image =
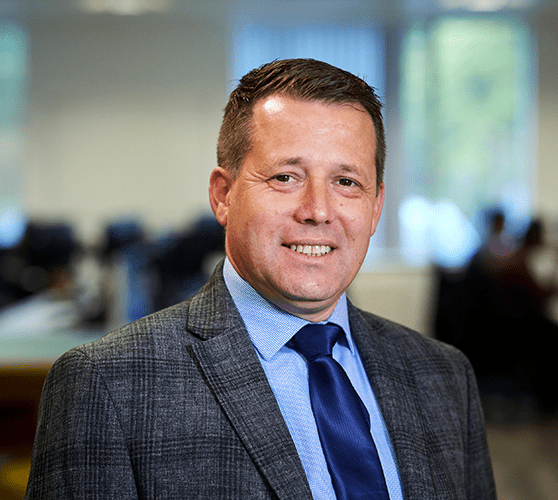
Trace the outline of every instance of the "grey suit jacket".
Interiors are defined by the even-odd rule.
[[[221,264],[210,282],[193,299],[147,317],[111,333],[97,341],[69,351],[54,364],[45,383],[26,499],[33,499],[243,499],[311,499],[311,493],[299,457],[243,323],[224,284]],[[474,376],[466,358],[456,350],[349,305],[350,325],[391,436],[405,496],[407,500],[454,499],[495,499],[494,485]]]

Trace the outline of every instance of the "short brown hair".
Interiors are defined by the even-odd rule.
[[[231,94],[225,110],[223,122],[220,130],[217,148],[217,157],[218,165],[228,170],[234,178],[240,170],[243,161],[251,146],[252,128],[252,116],[254,105],[260,100],[273,94],[279,93],[303,100],[315,100],[338,104],[356,103],[362,106],[371,116],[374,126],[376,138],[376,154],[375,158],[376,182],[378,189],[383,179],[386,150],[384,129],[381,110],[382,105],[374,89],[363,80],[348,72],[323,62],[311,59],[287,59],[271,62],[251,71],[241,79],[238,86]]]

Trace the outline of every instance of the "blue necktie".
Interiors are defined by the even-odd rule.
[[[336,325],[329,323],[325,325],[319,324],[309,324],[302,328],[288,344],[304,356],[308,364],[308,372],[310,399],[316,422],[320,439],[336,495],[338,500],[349,500],[364,499],[385,500],[389,499],[385,480],[375,444],[370,433],[369,414],[343,369],[331,356],[332,349],[343,330]]]

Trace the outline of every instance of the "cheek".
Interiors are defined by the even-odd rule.
[[[287,203],[278,203],[261,196],[260,198],[251,203],[247,210],[243,211],[240,215],[245,226],[245,230],[264,234],[273,232],[280,224],[286,220],[287,214]]]
[[[370,211],[360,210],[353,210],[348,214],[346,214],[344,220],[345,226],[352,237],[353,240],[361,239],[364,237],[370,236],[370,232],[372,228],[373,218],[370,214]]]
[[[269,244],[272,237],[273,230],[276,226],[269,218],[256,211],[249,213],[245,213],[235,218],[231,218],[229,226],[227,230],[230,234],[231,240],[238,252],[244,255],[263,252]]]

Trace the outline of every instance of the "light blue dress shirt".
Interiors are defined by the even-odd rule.
[[[243,320],[290,432],[306,473],[314,500],[335,500],[335,494],[319,438],[310,402],[307,378],[307,363],[300,354],[285,345],[308,321],[285,312],[264,299],[253,287],[240,277],[227,258],[224,267],[224,278],[227,287]],[[346,296],[344,294],[327,321],[341,326],[347,336],[333,347],[333,356],[342,366],[370,414],[371,432],[377,448],[391,500],[402,500],[403,496],[394,453],[386,427],[351,334],[348,317]]]

